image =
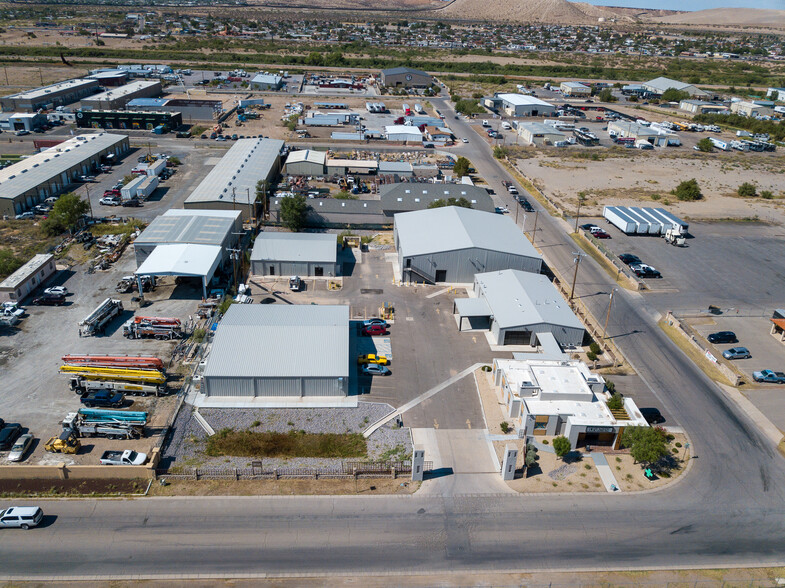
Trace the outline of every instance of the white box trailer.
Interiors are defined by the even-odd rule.
[[[688,234],[689,224],[666,210],[662,208],[655,208],[651,209],[661,216],[672,223],[671,227],[677,230],[680,235],[684,235]]]
[[[636,213],[628,207],[619,207],[620,210],[630,218],[637,223],[637,227],[636,234],[649,234],[650,230],[650,222],[643,217]]]
[[[143,201],[147,199],[154,191],[158,186],[159,182],[159,178],[156,176],[151,176],[147,177],[144,177],[142,182],[139,185],[136,190],[136,195],[138,199]]]
[[[621,209],[623,207],[605,206],[603,212],[603,217],[626,234],[634,234],[638,232],[638,223]]]
[[[147,179],[147,175],[141,175],[136,177],[126,184],[121,188],[121,192],[122,200],[126,201],[131,199],[137,196],[137,191],[139,186]]]
[[[149,164],[146,171],[146,175],[149,177],[154,176],[159,176],[166,167],[166,159],[157,159],[157,160]]]
[[[631,211],[643,218],[649,223],[649,234],[653,234],[657,235],[665,232],[665,223],[660,219],[650,213],[650,209],[638,207],[630,207]]]

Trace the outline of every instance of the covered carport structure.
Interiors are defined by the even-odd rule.
[[[211,280],[221,262],[222,256],[222,247],[215,245],[175,244],[164,244],[156,247],[134,273],[137,279],[139,292],[143,293],[142,276],[170,276],[199,277],[202,281],[203,297],[207,299],[207,285]]]
[[[487,302],[484,298],[460,298],[454,300],[453,314],[457,315],[459,331],[470,330],[490,330],[492,318],[492,312]],[[466,324],[463,319],[466,319]]]

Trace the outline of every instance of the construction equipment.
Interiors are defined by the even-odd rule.
[[[64,363],[71,365],[86,365],[100,367],[120,367],[150,369],[156,369],[160,371],[164,371],[164,366],[162,360],[153,356],[129,356],[125,355],[121,356],[95,355],[66,355],[61,358]]]
[[[164,384],[166,380],[166,375],[156,369],[145,369],[121,367],[104,367],[84,365],[66,365],[60,366],[60,372],[82,377],[88,380],[100,380],[117,381],[136,382],[159,385]]]
[[[157,385],[105,380],[89,380],[81,376],[75,376],[70,379],[69,384],[71,389],[78,394],[82,394],[86,392],[101,390],[110,390],[143,397],[151,395],[160,396],[165,390],[165,385]]]
[[[135,339],[149,337],[161,340],[169,340],[182,337],[183,333],[181,319],[165,317],[150,317],[136,316],[123,325],[123,335],[129,338]]]
[[[106,325],[123,311],[123,306],[121,301],[116,299],[106,298],[100,305],[79,323],[80,331],[81,336],[91,336],[95,334],[103,332]]]
[[[132,439],[144,437],[147,418],[147,412],[92,409],[83,408],[74,413],[68,413],[62,422],[63,430],[70,432],[77,437],[104,437],[116,439]]]
[[[75,454],[81,449],[81,443],[72,430],[63,430],[59,435],[51,437],[46,443],[44,447],[46,451],[54,453]]]

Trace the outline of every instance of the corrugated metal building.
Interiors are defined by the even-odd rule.
[[[203,376],[201,392],[210,397],[236,397],[242,399],[252,397],[281,398],[285,400],[306,397],[346,397],[349,389],[349,307],[322,305],[265,305],[237,304],[231,306],[218,325]]]
[[[48,197],[61,193],[81,175],[90,174],[109,153],[118,159],[129,149],[129,140],[128,136],[105,133],[79,135],[0,170],[0,215],[15,215],[31,208]]]
[[[50,105],[55,106],[66,105],[77,101],[86,96],[92,95],[99,87],[99,81],[94,79],[73,79],[6,96],[0,98],[0,105],[3,111],[35,111],[39,109],[46,108]]]
[[[287,157],[283,173],[287,175],[308,176],[322,176],[325,174],[326,152],[305,149],[290,152]]]
[[[251,272],[255,275],[276,275],[281,276],[292,275],[321,277],[326,276],[333,277],[341,275],[340,265],[337,261],[337,242],[335,234],[317,233],[301,233],[261,232],[256,238],[251,256]]]
[[[477,298],[455,299],[454,310],[463,318],[469,318],[473,328],[487,328],[491,331],[493,341],[498,345],[538,345],[537,333],[550,333],[562,347],[582,345],[585,328],[547,276],[514,270],[502,270],[475,275],[473,290]]]
[[[380,76],[381,85],[388,87],[419,87],[423,88],[428,87],[433,84],[433,78],[424,71],[402,66],[382,70]]]
[[[472,209],[488,212],[494,212],[495,206],[491,197],[486,189],[464,184],[434,184],[401,183],[382,185],[380,189],[380,198],[384,214],[389,217],[400,213],[427,209],[430,204],[437,200],[447,201],[451,198],[458,200],[463,198],[470,202]]]
[[[537,251],[511,219],[502,215],[458,207],[443,207],[394,215],[394,236],[402,280],[414,282],[474,283],[474,274],[505,269],[515,269],[536,273],[541,271],[542,259]]]
[[[309,207],[306,218],[306,226],[322,228],[367,228],[371,229],[384,228],[389,228],[392,219],[384,215],[380,200],[348,200],[328,198],[308,199]],[[280,215],[281,197],[275,197],[270,199],[270,220],[280,223]]]
[[[270,90],[277,91],[283,86],[283,80],[282,76],[274,74],[261,73],[252,78],[250,85],[250,90]]]
[[[281,168],[280,159],[284,141],[273,139],[239,139],[226,153],[221,160],[196,188],[184,202],[184,209],[239,210],[245,219],[258,216],[256,188],[259,181],[266,182],[268,186],[278,174]]]
[[[501,106],[505,113],[509,116],[553,116],[556,111],[556,106],[532,96],[509,93],[502,93],[495,96],[502,101]]]
[[[125,107],[128,102],[135,98],[148,97],[154,97],[162,94],[162,85],[160,80],[138,80],[128,84],[94,95],[81,101],[82,107],[98,110],[117,110]]]

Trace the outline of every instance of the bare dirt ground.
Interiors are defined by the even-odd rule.
[[[369,495],[392,494],[413,494],[419,487],[419,483],[414,483],[404,478],[376,478],[372,479],[361,478],[357,480],[345,479],[321,479],[255,480],[177,480],[167,481],[166,487],[154,482],[149,494],[156,496],[241,496],[264,495],[331,495],[348,494]]]
[[[516,160],[517,167],[550,197],[569,211],[577,207],[578,194],[582,192],[588,197],[582,212],[588,216],[600,216],[604,205],[666,206],[677,215],[695,219],[744,219],[756,216],[765,221],[779,223],[785,221],[785,178],[783,174],[785,157],[775,154],[728,153],[700,154],[669,152],[640,152],[630,149],[624,151],[620,157],[612,157],[599,161],[589,159],[549,156],[539,152],[532,158]],[[670,192],[683,180],[696,178],[704,197],[701,201],[680,203]],[[760,192],[767,189],[775,195],[775,199],[739,198],[736,193],[738,186],[746,181],[755,184]]]

